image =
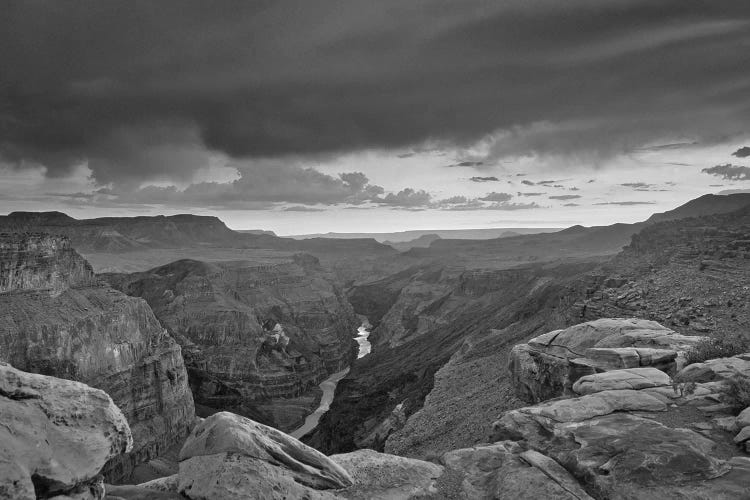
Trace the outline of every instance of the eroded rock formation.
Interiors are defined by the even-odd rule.
[[[528,343],[515,346],[510,354],[510,368],[512,383],[519,398],[529,402],[537,402],[572,393],[574,384],[583,376],[614,369],[627,368],[652,367],[673,374],[684,365],[685,352],[704,337],[681,335],[653,321],[637,319],[615,319],[605,318],[546,333],[532,339]]]
[[[281,265],[244,262],[207,263],[183,260],[142,273],[127,275],[103,275],[115,286],[126,293],[145,298],[161,322],[182,345],[196,403],[214,410],[228,409],[289,431],[299,425],[316,404],[317,385],[329,375],[347,367],[356,355],[356,344],[353,339],[359,322],[340,290],[312,256],[299,255]]]
[[[71,249],[67,238],[36,235],[5,235],[0,239],[3,250],[1,281],[6,285],[0,296],[0,360],[26,371],[79,381],[108,392],[130,423],[134,439],[133,453],[117,457],[104,469],[108,480],[117,481],[127,478],[134,466],[156,456],[185,437],[192,426],[194,409],[180,348],[159,323],[145,300],[127,296],[97,281],[86,261]]]
[[[108,460],[131,450],[133,442],[125,417],[106,393],[77,382],[20,371],[5,363],[0,363],[0,471],[0,498],[11,500],[27,500],[52,498],[99,499],[103,497],[104,487],[100,471]]]

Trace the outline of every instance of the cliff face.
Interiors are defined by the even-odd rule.
[[[372,337],[375,347],[371,355],[357,363],[339,386],[333,404],[309,442],[327,452],[346,451],[364,446],[420,458],[483,441],[487,431],[487,417],[523,404],[506,369],[512,347],[546,332],[605,317],[632,317],[657,321],[680,334],[708,336],[744,332],[750,325],[750,290],[746,287],[750,264],[747,242],[750,228],[747,208],[734,212],[653,224],[632,238],[631,244],[615,258],[565,263],[528,264],[505,270],[454,270],[434,264],[429,268],[414,269],[351,289],[349,297],[357,312],[366,314],[378,325]],[[401,430],[390,424],[395,421],[393,412],[400,404],[408,419]]]
[[[354,337],[358,322],[348,303],[313,257],[301,255],[284,264],[265,265],[246,262],[211,263],[183,260],[142,273],[127,275],[102,275],[114,285],[129,294],[145,298],[165,327],[182,345],[196,402],[204,406],[207,413],[220,409],[228,409],[286,429],[294,428],[313,409],[316,386],[330,374],[344,369],[352,360],[356,351]]]
[[[71,286],[84,286],[94,284],[96,280],[91,266],[74,251],[68,239],[62,238],[50,238],[42,234],[9,234],[0,234],[0,293],[13,290],[49,289],[57,293]]]
[[[97,282],[88,263],[73,250],[67,238],[36,235],[5,235],[1,238],[3,291],[0,295],[0,359],[21,370],[80,381],[107,392],[123,412],[131,427],[135,443],[132,453],[114,458],[104,470],[109,481],[118,481],[127,477],[134,466],[155,457],[188,435],[194,416],[194,409],[180,348],[159,323],[145,301],[127,296]]]

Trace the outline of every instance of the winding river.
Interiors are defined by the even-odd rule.
[[[344,378],[349,371],[349,368],[333,374],[318,385],[323,392],[318,408],[308,416],[302,426],[290,433],[291,436],[298,439],[314,429],[318,424],[320,419],[324,413],[328,411],[333,400],[336,387],[339,381]],[[360,359],[370,353],[371,349],[371,345],[368,339],[370,324],[366,321],[357,329],[357,336],[353,338],[357,341],[359,348],[357,359]]]

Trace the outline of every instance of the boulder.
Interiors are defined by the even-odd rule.
[[[646,368],[636,368],[617,370],[589,375],[580,378],[573,385],[572,390],[577,394],[590,394],[607,390],[628,389],[637,390],[641,389],[666,386],[670,385],[672,381],[668,375],[662,371],[655,368],[648,367]]]
[[[678,372],[674,377],[676,382],[701,382],[724,381],[737,377],[741,377],[750,378],[750,353],[746,353],[738,356],[723,358],[712,359],[704,362],[691,364]]]
[[[341,497],[351,499],[367,499],[382,498],[395,499],[400,498],[404,499],[422,497],[439,493],[437,482],[445,470],[442,466],[433,463],[415,459],[381,453],[366,448],[349,453],[334,455],[329,458],[348,471],[354,481],[353,485],[336,493]]]
[[[679,498],[684,499],[725,498],[742,498],[750,486],[750,475],[746,474],[746,463],[725,462],[717,451],[717,442],[690,429],[670,427],[650,417],[659,406],[642,397],[658,400],[646,393],[654,388],[646,388],[641,391],[625,390],[603,391],[572,399],[552,401],[507,412],[494,424],[493,441],[512,440],[560,464],[594,497],[613,499]],[[697,422],[694,426],[712,431],[713,426],[698,425],[706,422]],[[668,406],[659,401],[663,411],[676,405]],[[689,398],[679,404],[691,404]],[[741,435],[737,439],[741,442],[745,437]]]
[[[576,325],[565,329],[552,331],[532,339],[528,343],[515,346],[511,351],[509,366],[512,381],[518,397],[529,402],[538,402],[560,396],[574,394],[572,386],[581,377],[618,369],[649,367],[671,374],[683,366],[685,352],[703,338],[681,335],[653,321],[630,318],[605,318]]]
[[[572,476],[555,461],[536,452],[523,450],[518,444],[510,441],[477,446],[476,447],[451,451],[443,455],[442,460],[447,470],[461,478],[459,488],[462,498],[482,500],[510,500],[551,498],[569,500],[587,500],[591,498]]]
[[[64,496],[83,500],[104,498],[104,487],[100,472],[109,459],[132,450],[132,436],[124,416],[107,394],[82,383],[24,372],[0,361],[0,471],[0,499],[28,499]]]
[[[307,495],[313,498],[328,498],[329,493],[317,491],[343,488],[351,485],[354,481],[346,470],[323,454],[276,429],[260,424],[241,416],[227,412],[219,412],[207,418],[196,426],[180,451],[179,480],[179,492],[194,500],[217,498],[227,499],[246,498],[246,491],[257,491],[261,498],[287,498]]]

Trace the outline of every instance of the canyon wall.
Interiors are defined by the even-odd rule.
[[[194,408],[180,347],[162,327],[144,300],[127,296],[99,282],[87,262],[72,249],[68,238],[34,234],[3,234],[0,238],[0,359],[21,370],[79,381],[103,390],[112,397],[127,419],[134,437],[133,451],[110,461],[104,471],[109,482],[126,479],[134,466],[155,457],[183,439],[189,433],[194,417]]]
[[[208,263],[184,259],[140,274],[102,276],[120,290],[146,299],[161,322],[182,346],[195,399],[202,413],[226,409],[287,430],[297,427],[316,405],[317,385],[331,374],[342,370],[350,364],[356,355],[355,334],[359,321],[340,290],[314,257],[307,255],[296,255],[292,260],[278,264],[239,262]]]

